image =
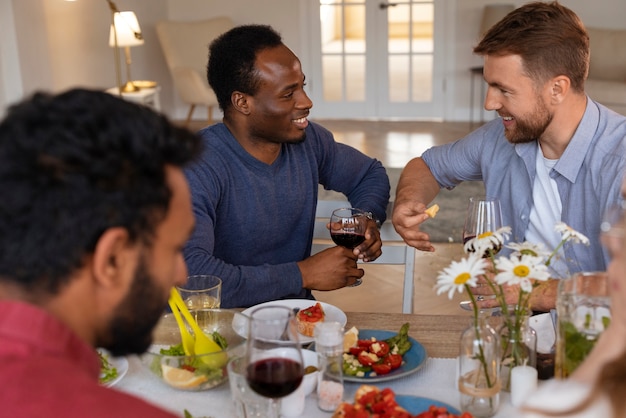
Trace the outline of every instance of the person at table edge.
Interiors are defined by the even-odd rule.
[[[484,78],[488,86],[484,107],[497,113],[499,118],[489,122],[456,142],[431,148],[407,164],[399,180],[392,219],[395,228],[408,244],[422,251],[434,251],[428,235],[419,230],[419,224],[427,219],[426,206],[442,188],[452,189],[463,181],[483,180],[487,195],[501,199],[504,225],[512,228],[511,242],[543,242],[550,250],[557,246],[561,236],[554,230],[555,223],[562,221],[591,240],[591,246],[567,245],[561,258],[570,272],[604,270],[608,262],[608,255],[599,242],[601,218],[609,207],[620,199],[619,192],[625,164],[626,118],[595,102],[585,94],[584,85],[588,72],[590,55],[588,34],[579,18],[569,9],[556,2],[533,2],[517,8],[489,30],[473,51],[484,57]],[[532,290],[531,305],[536,312],[554,309],[558,280],[550,280]],[[507,300],[511,303],[517,302],[517,289],[508,288]],[[486,299],[478,304],[483,308],[496,306],[498,301]],[[488,294],[490,287],[484,286],[472,289],[479,294]]]
[[[99,381],[101,362],[95,347],[107,348],[113,355],[142,353],[150,346],[153,328],[163,313],[172,287],[184,285],[187,275],[182,250],[194,224],[189,188],[181,167],[199,153],[201,142],[194,134],[170,124],[165,118],[146,107],[130,103],[104,92],[74,89],[55,96],[40,93],[10,108],[0,127],[0,257],[0,403],[5,417],[143,417],[162,418],[176,416],[128,394],[102,386]]]
[[[313,298],[310,290],[334,290],[354,283],[365,274],[357,265],[357,257],[367,261],[376,259],[381,253],[380,235],[375,220],[383,223],[389,198],[389,179],[381,163],[344,144],[335,142],[332,134],[320,125],[307,120],[313,103],[304,91],[305,79],[299,59],[282,41],[280,35],[272,27],[261,25],[242,25],[234,28],[214,40],[210,46],[207,77],[224,115],[223,121],[199,131],[206,147],[201,159],[185,170],[191,186],[196,227],[184,251],[190,274],[212,274],[222,278],[222,307],[247,307],[267,301],[288,298]],[[336,246],[310,256],[319,184],[346,195],[352,206],[371,212],[365,241],[353,250]]]

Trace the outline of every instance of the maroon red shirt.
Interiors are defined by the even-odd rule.
[[[99,385],[100,361],[94,348],[85,343],[65,325],[49,313],[33,305],[12,301],[0,301],[0,403],[3,417],[88,417],[92,418],[129,417],[171,418],[175,416],[142,400],[125,393]]]

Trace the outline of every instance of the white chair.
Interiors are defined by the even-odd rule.
[[[232,28],[234,23],[227,17],[218,17],[199,21],[183,22],[163,21],[156,24],[156,30],[168,67],[173,78],[174,85],[182,100],[190,106],[186,121],[186,125],[190,121],[194,110],[197,105],[208,107],[208,120],[211,124],[213,108],[218,105],[217,98],[208,83],[206,75],[206,68],[209,53],[208,46],[216,37]]]
[[[383,242],[382,255],[374,261],[368,263],[371,264],[379,264],[404,265],[404,274],[402,308],[402,313],[413,313],[415,253],[415,249],[407,245],[395,230],[390,220],[393,208],[393,202],[390,202],[387,208],[387,220],[382,226],[380,230],[381,239]],[[335,245],[330,238],[329,232],[326,226],[333,210],[339,208],[350,207],[350,203],[346,200],[318,200],[317,204],[313,240],[312,255]]]

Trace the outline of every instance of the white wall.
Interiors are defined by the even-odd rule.
[[[38,89],[58,91],[74,86],[79,86],[103,89],[116,85],[113,52],[107,45],[110,20],[109,8],[105,0],[79,0],[72,2],[61,0],[0,0],[0,109]],[[187,109],[176,96],[153,26],[160,20],[196,20],[222,15],[229,15],[236,24],[253,23],[270,24],[282,33],[285,42],[302,60],[305,69],[308,64],[305,3],[315,0],[228,0],[115,0],[119,10],[132,10],[137,14],[145,40],[145,45],[132,48],[132,78],[155,80],[161,85],[161,100],[163,111],[172,118],[184,119]],[[446,30],[449,40],[446,47],[446,78],[450,80],[445,117],[449,120],[468,120],[470,75],[468,69],[481,64],[480,58],[471,55],[483,5],[497,0],[439,0],[451,3],[447,10],[452,10]],[[587,26],[617,28],[626,28],[626,3],[622,0],[604,0],[598,3],[585,0],[561,0],[563,4],[577,12]],[[199,109],[196,118],[205,118],[205,109]],[[526,1],[515,1],[516,6]]]

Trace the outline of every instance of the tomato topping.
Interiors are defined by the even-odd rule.
[[[298,311],[298,317],[301,321],[308,322],[318,322],[324,317],[324,313],[321,305],[318,301],[314,306]]]

